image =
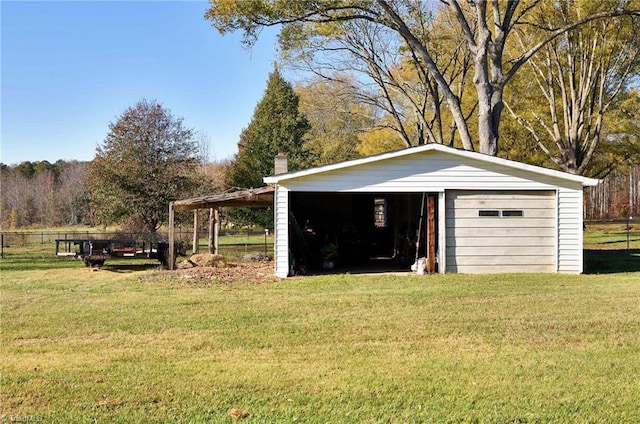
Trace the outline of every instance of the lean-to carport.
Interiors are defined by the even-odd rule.
[[[203,209],[209,209],[209,253],[218,253],[219,217],[219,208],[224,207],[271,207],[274,203],[274,193],[275,189],[272,185],[260,188],[243,190],[227,193],[207,195],[194,198],[175,201],[169,204],[169,225],[168,232],[169,252],[168,265],[169,269],[174,269],[175,262],[174,239],[174,214],[176,210],[194,210],[194,249],[197,249],[198,243],[198,210]]]

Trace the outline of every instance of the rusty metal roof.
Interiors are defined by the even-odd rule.
[[[206,195],[193,198],[174,201],[173,204],[175,210],[187,210],[226,207],[266,207],[273,206],[275,186],[266,186],[254,189],[248,189],[224,193]]]

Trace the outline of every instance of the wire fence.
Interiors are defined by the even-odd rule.
[[[68,230],[64,231],[8,231],[0,233],[0,257],[4,257],[5,250],[14,247],[25,247],[39,245],[54,244],[56,240],[67,240],[71,239],[88,240],[111,239],[130,239],[138,241],[165,241],[169,238],[167,232],[146,233],[136,232],[108,231],[99,232],[91,231],[77,231]],[[585,232],[602,231],[601,228],[611,228],[606,231],[608,239],[602,243],[626,245],[627,249],[632,248],[640,241],[640,219],[624,219],[622,220],[593,220],[585,221]],[[219,236],[246,236],[246,238],[265,235],[265,229],[221,229]],[[188,246],[193,242],[193,229],[181,227],[176,229],[174,237]],[[209,236],[208,230],[200,230],[197,237],[201,240],[206,240]]]
[[[584,222],[585,235],[584,244],[590,248],[605,249],[625,249],[627,250],[640,248],[640,219],[633,219],[629,217],[626,219],[604,220],[588,220]]]
[[[134,240],[138,242],[155,242],[168,240],[168,232],[162,232],[151,233],[135,232],[111,231],[96,232],[92,231],[77,231],[68,230],[64,231],[8,231],[0,233],[0,257],[4,257],[6,250],[13,248],[27,248],[31,246],[54,245],[57,240],[111,240],[115,239],[122,240]],[[256,229],[220,229],[219,237],[232,236],[241,236],[246,239],[256,236],[264,237],[266,230]],[[189,228],[176,228],[174,235],[176,240],[190,246],[193,242],[194,230]],[[200,230],[198,233],[199,245],[210,236],[208,230]]]
[[[104,239],[122,239],[145,240],[151,239],[158,240],[166,240],[168,236],[167,232],[144,233],[140,232],[104,231],[100,232],[90,231],[68,231],[45,231],[41,232],[27,231],[6,231],[0,233],[5,246],[16,245],[25,246],[33,244],[43,244],[53,242],[59,239],[81,239],[85,240]],[[220,229],[220,236],[239,235],[246,235],[251,236],[264,234],[264,230],[258,229]],[[180,240],[192,240],[193,236],[193,229],[187,228],[181,228],[175,230],[174,236]],[[209,235],[208,230],[198,230],[198,238],[207,238]]]

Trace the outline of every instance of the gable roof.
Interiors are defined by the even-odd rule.
[[[542,175],[580,183],[584,186],[594,186],[598,184],[599,180],[582,176],[518,162],[493,156],[450,147],[440,144],[432,143],[419,146],[397,150],[376,155],[327,165],[265,177],[263,181],[268,184],[276,184],[282,181],[292,180],[298,178],[316,175],[337,170],[415,154],[434,151],[443,153],[458,157],[472,159],[487,163],[499,165],[516,170],[523,170]]]

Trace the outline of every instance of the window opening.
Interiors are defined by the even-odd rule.
[[[521,210],[503,210],[502,212],[502,216],[505,217],[522,217],[523,215],[523,211]]]
[[[500,211],[496,210],[479,210],[478,215],[478,216],[483,217],[499,217],[500,215]]]
[[[478,216],[481,217],[523,217],[523,210],[478,210]]]
[[[385,198],[374,198],[374,224],[376,228],[386,228],[387,224],[387,207]]]

